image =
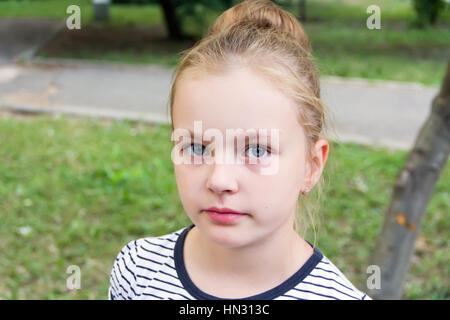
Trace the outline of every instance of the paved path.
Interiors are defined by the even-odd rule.
[[[171,81],[172,70],[156,66],[136,66],[102,63],[66,62],[62,63],[45,61],[26,66],[13,64],[0,65],[0,105],[13,109],[36,111],[46,111],[118,118],[141,119],[145,121],[169,122],[167,105]],[[337,136],[331,138],[343,141],[350,141],[385,146],[395,149],[407,149],[411,147],[417,134],[429,114],[432,99],[438,93],[438,88],[411,84],[389,83],[372,83],[362,80],[345,80],[337,78],[323,78],[322,83],[323,98],[334,119]]]
[[[22,18],[0,18],[0,64],[9,63],[12,59],[17,58],[21,55],[25,57],[32,56],[37,48],[51,38],[51,36],[60,28],[65,25],[63,20],[55,19],[31,18],[32,17]]]

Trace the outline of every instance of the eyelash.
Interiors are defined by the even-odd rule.
[[[253,144],[251,145],[247,145],[245,150],[245,154],[246,154],[250,147],[256,147],[259,149],[264,149],[268,154],[269,155],[271,154],[271,150],[270,146],[267,146],[267,147],[260,144]],[[183,152],[186,148],[190,148],[194,145],[198,145],[200,144],[191,143],[189,144],[188,144],[182,148]],[[201,150],[203,154],[203,150],[204,150],[207,148],[203,145],[201,146],[204,148],[206,148]],[[263,158],[261,157],[255,157],[258,159]],[[197,155],[192,155],[195,156]]]

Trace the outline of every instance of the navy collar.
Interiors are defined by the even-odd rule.
[[[323,254],[308,241],[307,241],[315,251],[311,256],[298,271],[282,283],[271,289],[260,294],[238,299],[241,300],[272,300],[278,296],[282,295],[296,286],[310,273],[323,258]],[[179,278],[183,286],[188,292],[190,294],[197,299],[202,300],[235,300],[237,299],[224,298],[220,298],[206,293],[199,289],[191,280],[186,270],[183,257],[183,250],[186,233],[196,225],[192,224],[184,229],[177,239],[175,246],[174,258],[175,260],[175,267]]]

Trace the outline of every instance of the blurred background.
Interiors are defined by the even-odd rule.
[[[218,0],[0,0],[0,299],[106,299],[110,273],[115,257],[125,244],[136,238],[166,234],[191,224],[179,200],[170,156],[171,146],[167,107],[172,72],[180,57],[180,52],[193,46],[222,12],[240,1]],[[337,135],[330,138],[333,146],[324,174],[328,180],[322,200],[318,246],[358,288],[363,289],[368,275],[366,270],[390,200],[396,176],[403,166],[442,82],[450,54],[450,5],[448,1],[391,0],[279,0],[275,2],[298,17],[307,32],[320,73],[324,101],[334,119]],[[403,299],[450,299],[449,211],[450,169],[447,163],[437,183],[425,215],[421,232],[416,242],[403,294]],[[72,291],[66,287],[67,267],[77,265],[81,271],[81,287]],[[380,29],[368,29],[367,20],[374,13],[366,9],[375,3],[380,9]]]

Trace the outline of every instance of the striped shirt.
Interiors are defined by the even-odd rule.
[[[109,300],[124,299],[182,300],[231,300],[213,296],[202,291],[194,284],[187,273],[183,259],[183,246],[186,233],[196,225],[192,224],[167,235],[143,238],[129,242],[121,251],[116,258],[111,272],[108,296]],[[238,300],[316,300],[320,299],[337,300],[372,300],[369,296],[355,288],[333,263],[324,256],[317,248],[313,247],[315,252],[298,271],[282,283],[263,293],[240,299]]]

